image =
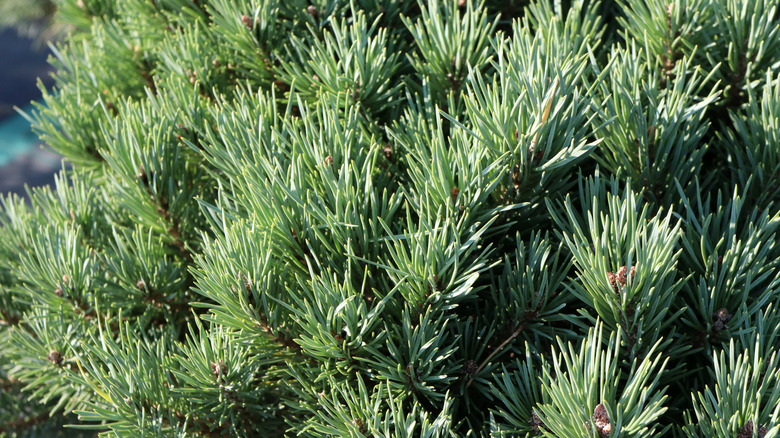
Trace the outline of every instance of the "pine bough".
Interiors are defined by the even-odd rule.
[[[775,242],[780,215],[780,20],[773,0],[468,1],[444,0],[58,0],[59,17],[74,33],[54,50],[55,81],[30,117],[40,138],[69,161],[52,188],[32,188],[28,200],[4,196],[0,213],[0,436],[46,436],[69,424],[73,434],[132,437],[206,436],[409,437],[487,436],[626,437],[659,436],[769,438],[780,436],[780,247]]]

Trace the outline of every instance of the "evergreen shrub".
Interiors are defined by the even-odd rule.
[[[75,31],[54,49],[55,84],[30,116],[43,141],[73,164],[60,173],[54,188],[31,188],[28,199],[2,197],[0,223],[0,436],[39,436],[58,433],[125,437],[222,436],[385,437],[518,436],[581,437],[779,437],[780,433],[780,246],[776,242],[780,212],[780,21],[775,0],[483,0],[57,0],[59,19]]]

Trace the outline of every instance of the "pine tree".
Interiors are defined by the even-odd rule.
[[[780,247],[775,242],[780,210],[780,18],[775,0],[498,1],[408,0],[57,0],[59,19],[75,31],[54,49],[55,84],[29,116],[43,141],[68,161],[53,187],[29,189],[29,202],[11,195],[0,200],[0,436],[46,436],[56,433],[110,436],[379,437],[515,436],[598,437],[780,437]]]

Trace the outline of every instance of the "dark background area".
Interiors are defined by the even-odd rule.
[[[28,124],[22,124],[14,107],[27,109],[32,101],[38,101],[42,95],[36,84],[39,77],[49,88],[53,82],[50,76],[51,69],[47,62],[50,51],[45,46],[37,48],[33,40],[18,36],[17,32],[12,29],[0,30],[0,126],[12,122],[22,130],[25,129],[29,132]],[[47,149],[41,147],[34,134],[30,133],[31,147],[0,168],[0,194],[11,192],[24,195],[24,185],[37,186],[53,183],[53,174],[61,168],[60,157]],[[0,133],[0,149],[10,148],[6,141]]]

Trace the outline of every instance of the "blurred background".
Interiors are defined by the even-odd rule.
[[[47,62],[50,51],[48,45],[63,37],[67,31],[52,20],[56,9],[52,0],[0,0],[0,194],[6,195],[10,192],[25,195],[24,185],[37,186],[53,183],[53,174],[61,169],[61,157],[43,147],[36,135],[32,132],[30,122],[19,112],[30,113],[35,109],[30,102],[40,100],[41,92],[38,86],[39,79],[48,89],[53,82],[50,76],[51,69]]]

